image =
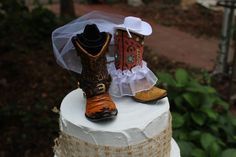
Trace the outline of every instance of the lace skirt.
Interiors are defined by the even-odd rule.
[[[128,96],[133,96],[138,92],[139,92],[150,89],[151,88],[155,85],[158,79],[157,78],[153,72],[147,67],[147,63],[144,61],[142,61],[142,66],[139,65],[134,67],[130,70],[125,70],[123,71],[119,69],[116,69],[116,68],[113,62],[107,65],[109,74],[111,75],[112,79],[112,81],[109,89],[109,93],[113,96],[117,97]]]

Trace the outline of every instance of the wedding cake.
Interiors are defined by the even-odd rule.
[[[81,89],[77,89],[68,94],[61,103],[60,114],[60,128],[61,132],[59,137],[55,141],[55,145],[54,149],[56,157],[135,157],[180,157],[180,152],[178,147],[174,140],[171,137],[172,133],[171,122],[171,115],[169,111],[169,106],[168,99],[164,98],[156,103],[154,104],[145,104],[136,102],[129,97],[125,97],[121,99],[113,97],[113,100],[117,106],[119,113],[115,120],[96,123],[88,121],[84,115],[86,100]]]
[[[126,17],[99,12],[93,12],[83,16],[72,22],[55,30],[52,34],[53,46],[54,53],[59,64],[66,69],[80,74],[79,80],[79,88],[71,92],[63,99],[60,109],[60,135],[55,140],[54,152],[56,157],[180,157],[180,151],[177,144],[172,138],[172,122],[166,90],[156,87],[157,78],[151,70],[147,67],[147,63],[143,61],[144,45],[144,39],[152,33],[152,28],[147,22],[143,21],[139,18],[130,16]]]

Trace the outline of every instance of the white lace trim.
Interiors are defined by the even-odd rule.
[[[117,97],[126,96],[133,96],[138,92],[150,89],[151,88],[155,85],[158,79],[157,78],[153,72],[147,67],[147,63],[144,61],[142,61],[142,66],[139,65],[134,67],[130,70],[125,70],[123,71],[119,69],[116,69],[114,63],[112,63],[108,64],[108,71],[112,78],[112,82],[110,86],[109,93],[113,96]]]

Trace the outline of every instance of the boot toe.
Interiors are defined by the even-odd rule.
[[[87,99],[86,111],[85,115],[89,120],[93,121],[97,121],[109,119],[116,117],[117,113],[118,115],[118,110],[117,110],[115,105],[108,94],[104,94],[97,96]]]
[[[155,87],[153,87],[149,90],[144,91],[137,93],[136,94],[133,98],[135,98],[133,99],[139,102],[146,103],[146,102],[150,102],[154,101],[159,100],[167,96],[167,92],[166,90],[153,86]]]

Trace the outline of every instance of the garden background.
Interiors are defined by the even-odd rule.
[[[59,130],[58,121],[59,115],[57,111],[64,96],[77,87],[77,76],[74,74],[61,68],[57,64],[53,55],[51,41],[51,34],[54,29],[65,24],[83,14],[86,9],[89,10],[96,8],[107,10],[106,8],[115,8],[119,11],[142,17],[142,18],[150,20],[164,28],[172,29],[178,32],[183,32],[191,36],[194,40],[192,44],[196,44],[201,41],[208,42],[213,39],[217,42],[220,34],[223,17],[222,10],[213,11],[198,4],[191,0],[185,3],[179,0],[143,0],[141,6],[128,5],[126,1],[105,0],[89,1],[82,0],[70,1],[61,0],[61,9],[58,1],[50,0],[38,1],[6,0],[0,0],[0,91],[1,95],[0,100],[0,157],[49,157],[53,156],[53,152],[54,138],[58,136]],[[150,68],[156,73],[160,80],[158,85],[168,89],[168,97],[170,101],[173,120],[173,135],[180,147],[182,157],[236,157],[236,125],[235,102],[228,101],[229,80],[226,76],[218,80],[212,74],[214,66],[197,66],[185,61],[178,60],[177,48],[173,54],[176,55],[171,57],[155,50],[150,45],[145,48],[144,58],[148,63]],[[170,41],[177,34],[169,34]],[[191,45],[185,45],[186,50],[191,50]],[[199,47],[199,52],[210,47]],[[172,45],[178,45],[172,41],[165,46]],[[76,5],[80,6],[83,9],[73,9]],[[193,51],[185,52],[190,55]],[[160,43],[154,43],[155,46]]]

